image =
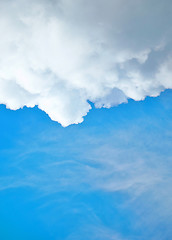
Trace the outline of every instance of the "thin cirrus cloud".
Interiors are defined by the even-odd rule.
[[[32,107],[36,105],[48,114],[50,118],[66,126],[75,123],[80,123],[91,108],[89,101],[93,102],[97,108],[105,107],[109,108],[124,102],[131,98],[137,101],[142,100],[147,96],[158,96],[163,89],[172,88],[172,53],[171,44],[172,32],[171,28],[172,16],[172,1],[141,0],[137,1],[117,0],[94,0],[90,1],[78,0],[73,2],[68,0],[34,1],[18,0],[12,1],[0,1],[0,32],[1,36],[0,43],[0,103],[5,104],[11,109],[17,109],[25,106]]]

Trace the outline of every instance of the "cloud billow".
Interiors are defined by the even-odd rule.
[[[172,88],[172,30],[171,26],[172,18],[172,1],[138,0],[129,1],[125,0],[97,0],[87,1],[81,0],[71,1],[67,0],[35,1],[18,0],[10,1],[0,1],[0,32],[1,36],[0,43],[0,103],[5,104],[11,109],[17,109],[25,106],[32,107],[36,105],[48,114],[52,120],[59,121],[64,127],[74,123],[80,123],[91,108],[89,101],[93,102],[96,107],[105,107],[109,108],[124,102],[131,98],[137,101],[142,100],[147,96],[158,96],[163,89]]]

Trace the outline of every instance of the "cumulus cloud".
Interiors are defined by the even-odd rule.
[[[172,31],[171,27],[172,17],[172,1],[138,0],[108,0],[94,0],[90,1],[78,0],[74,1],[66,0],[34,0],[28,1],[24,0],[0,1],[0,32],[1,36],[0,43],[0,103],[5,104],[11,109],[17,109],[25,106],[32,107],[36,105],[48,114],[50,118],[66,126],[75,123],[80,123],[91,108],[89,101],[93,102],[96,107],[111,107],[127,101],[127,99],[142,100],[147,96],[156,96],[166,88],[172,88]]]

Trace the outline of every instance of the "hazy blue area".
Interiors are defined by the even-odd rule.
[[[158,98],[148,98],[144,101],[138,102],[130,100],[128,104],[123,104],[110,109],[92,109],[82,124],[74,125],[64,128],[59,124],[50,120],[48,116],[36,107],[32,109],[25,108],[21,110],[13,111],[7,109],[3,104],[0,108],[0,239],[5,240],[17,239],[26,240],[35,239],[44,240],[80,240],[120,240],[125,239],[138,240],[170,240],[172,235],[171,224],[172,224],[171,185],[172,125],[172,90],[167,90]]]

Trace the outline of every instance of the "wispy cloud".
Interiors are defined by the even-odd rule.
[[[19,142],[20,150],[15,152],[15,160],[8,165],[13,169],[13,176],[6,176],[1,182],[1,189],[23,186],[30,186],[38,189],[46,194],[50,194],[63,191],[80,189],[81,192],[96,190],[111,192],[111,193],[120,191],[125,192],[130,195],[133,200],[149,192],[155,200],[162,200],[168,203],[168,209],[170,206],[170,183],[171,179],[170,168],[170,147],[171,143],[168,130],[159,129],[159,137],[154,131],[146,132],[143,130],[148,127],[149,122],[144,126],[139,119],[138,126],[133,126],[129,125],[126,129],[113,131],[109,134],[94,136],[89,136],[89,134],[80,132],[74,140],[65,138],[65,143],[60,144],[63,138],[60,132],[58,133],[59,130],[54,130],[50,133],[46,131],[33,139],[29,139],[29,144],[24,145]],[[159,144],[163,137],[163,143]]]
[[[171,141],[172,137],[171,132],[172,127],[171,119],[171,95],[166,93],[159,98],[140,103],[131,102],[127,105],[123,105],[120,110],[110,118],[110,113],[106,115],[102,114],[101,118],[106,117],[109,121],[100,122],[91,120],[91,127],[88,121],[79,126],[71,126],[65,129],[55,124],[45,125],[38,130],[32,126],[28,128],[24,125],[25,132],[15,142],[15,146],[1,151],[1,167],[0,190],[7,191],[28,188],[35,193],[36,197],[43,199],[40,209],[48,209],[50,204],[54,211],[63,214],[75,216],[79,222],[74,224],[68,237],[69,240],[78,239],[83,236],[87,239],[117,240],[121,239],[134,240],[157,240],[168,239],[171,234],[172,191],[171,186]],[[131,223],[126,234],[117,222],[121,218],[127,218],[127,210],[132,218],[121,223]],[[120,217],[115,221],[115,214],[120,211]],[[97,114],[103,110],[95,110],[92,117]],[[106,197],[111,199],[110,203],[106,198]],[[123,210],[126,214],[121,214]],[[155,101],[159,103],[154,105]]]

